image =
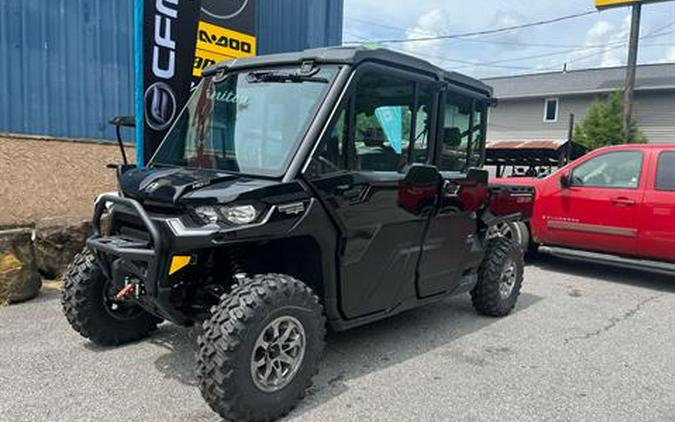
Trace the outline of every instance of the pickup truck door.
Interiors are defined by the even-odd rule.
[[[642,203],[644,186],[646,182],[647,158],[645,153],[639,150],[622,150],[601,153],[591,157],[575,166],[568,172],[564,172],[557,178],[552,180],[560,186],[541,198],[542,216],[546,234],[543,243],[617,254],[633,255],[637,251],[639,211]],[[569,181],[567,185],[559,181],[566,175]]]
[[[645,190],[644,203],[641,211],[639,239],[639,255],[649,258],[675,261],[675,150],[666,150],[658,152],[654,151],[651,161],[650,169],[656,169],[650,171]]]

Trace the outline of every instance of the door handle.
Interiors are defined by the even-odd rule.
[[[337,193],[345,198],[345,199],[352,200],[359,197],[362,191],[360,187],[348,184],[344,184],[336,187]]]
[[[458,195],[461,188],[461,184],[454,183],[448,180],[446,180],[443,184],[443,192],[445,195],[452,196],[456,196]]]
[[[612,203],[618,206],[634,206],[636,203],[636,201],[630,198],[626,197],[614,197],[616,198],[611,198]]]

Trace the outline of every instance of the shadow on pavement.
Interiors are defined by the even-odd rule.
[[[500,320],[481,316],[474,311],[468,295],[463,295],[403,313],[376,323],[339,333],[328,332],[326,351],[313,387],[308,391],[308,396],[290,416],[297,416],[340,395],[349,389],[346,381],[362,377],[443,347],[462,337],[478,331]],[[155,367],[167,378],[196,387],[195,365],[196,340],[199,328],[185,329],[164,323],[148,341],[164,348],[169,352],[155,360]],[[520,312],[538,302],[542,298],[524,292],[520,297],[515,313]],[[480,366],[485,364],[477,361],[472,363]]]
[[[675,277],[662,274],[601,264],[550,256],[550,255],[538,254],[528,257],[528,266],[534,266],[545,270],[558,272],[583,277],[598,279],[604,281],[646,288],[653,290],[671,293],[675,293]]]

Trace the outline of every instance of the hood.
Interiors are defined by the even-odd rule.
[[[185,194],[212,184],[230,180],[237,180],[238,176],[226,173],[206,170],[179,168],[135,168],[127,171],[120,176],[120,187],[126,196],[143,202],[147,200],[158,202],[175,203]]]
[[[190,205],[209,204],[224,204],[236,201],[244,201],[263,202],[271,204],[303,199],[309,195],[299,182],[282,183],[278,180],[240,175],[216,171],[180,168],[134,168],[125,172],[120,178],[120,185],[125,196],[135,199],[141,202],[149,201],[161,203]]]

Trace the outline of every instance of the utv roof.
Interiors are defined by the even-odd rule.
[[[330,47],[326,48],[312,49],[297,52],[241,58],[223,62],[213,65],[205,69],[204,75],[209,75],[222,69],[233,70],[248,68],[293,64],[300,64],[307,61],[313,61],[317,63],[355,65],[367,61],[384,63],[406,68],[434,75],[438,80],[442,80],[477,91],[492,98],[492,88],[481,81],[456,72],[447,71],[424,60],[408,55],[390,50],[381,48],[374,49],[361,47]]]

